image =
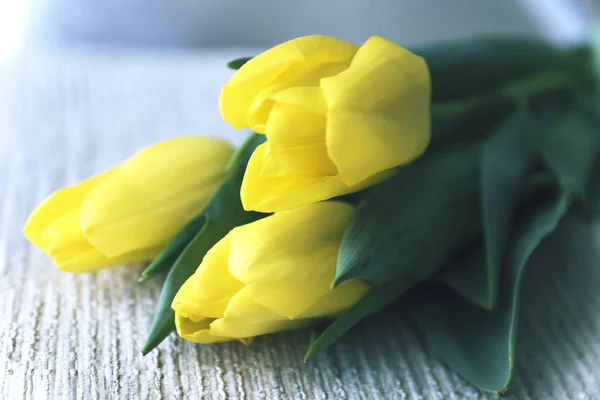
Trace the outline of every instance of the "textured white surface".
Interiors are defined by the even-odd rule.
[[[302,360],[309,337],[307,332],[292,332],[257,339],[249,348],[236,343],[200,347],[172,337],[144,359],[138,351],[149,328],[161,282],[136,283],[142,266],[124,267],[88,275],[70,275],[57,271],[48,259],[25,241],[20,231],[29,211],[53,190],[110,167],[143,146],[159,139],[191,132],[215,132],[239,142],[244,134],[232,132],[220,118],[217,107],[219,88],[229,75],[223,63],[245,53],[174,53],[166,55],[134,55],[106,50],[25,56],[13,65],[0,68],[0,398],[11,399],[199,398],[218,399],[447,399],[486,398],[437,360],[409,326],[390,311],[364,321],[328,351],[305,365]],[[600,393],[600,257],[596,228],[569,219],[536,255],[526,274],[513,396],[519,399],[596,399]]]

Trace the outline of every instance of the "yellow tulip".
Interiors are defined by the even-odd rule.
[[[254,152],[245,174],[241,191],[242,203],[246,209],[267,212],[281,211],[361,190],[388,177],[391,169],[410,162],[424,152],[430,140],[430,76],[425,60],[405,49],[381,37],[372,37],[361,47],[339,39],[317,35],[298,38],[277,46],[253,58],[240,68],[221,90],[220,107],[223,118],[236,129],[248,127],[259,133],[266,134],[267,141]]]
[[[212,343],[238,339],[244,341],[255,336],[309,326],[321,319],[336,316],[356,303],[370,288],[368,284],[357,279],[347,281],[332,290],[330,286],[335,274],[337,256],[344,230],[353,211],[353,207],[344,203],[334,201],[313,204],[272,215],[252,223],[235,228],[209,251],[195,273],[181,287],[172,304],[176,314],[175,321],[178,334],[189,341],[200,343]]]
[[[119,166],[73,186],[56,191],[32,212],[23,230],[30,241],[51,257],[59,269],[71,272],[86,272],[105,267],[152,259],[176,232],[200,212],[225,177],[227,163],[233,152],[231,145],[219,139],[196,136],[189,136],[161,142],[141,150]]]

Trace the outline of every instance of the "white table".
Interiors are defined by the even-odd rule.
[[[141,147],[163,138],[193,132],[217,133],[239,143],[243,138],[221,121],[217,106],[218,89],[230,74],[223,63],[248,52],[133,54],[106,48],[41,54],[31,51],[12,65],[0,67],[0,397],[7,399],[79,398],[104,399],[108,398],[319,399],[444,399],[487,398],[439,362],[407,324],[389,312],[367,319],[324,354],[304,365],[303,355],[309,339],[307,332],[284,333],[258,339],[248,347],[235,343],[206,346],[195,345],[173,337],[145,358],[138,352],[151,321],[161,284],[160,280],[137,284],[141,266],[124,267],[87,275],[71,275],[57,271],[49,260],[25,240],[20,231],[29,212],[51,191],[114,165]],[[600,395],[600,252],[595,228],[569,220],[538,252],[526,275],[514,394],[517,399],[593,399]]]

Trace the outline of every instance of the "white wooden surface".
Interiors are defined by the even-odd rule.
[[[486,398],[434,358],[426,346],[406,323],[389,311],[361,323],[338,344],[306,365],[302,360],[308,340],[308,332],[285,333],[257,339],[249,348],[236,343],[200,347],[172,338],[144,359],[138,352],[150,324],[161,282],[136,283],[142,266],[129,266],[87,275],[71,275],[57,271],[46,257],[26,242],[20,230],[29,212],[51,191],[112,166],[142,146],[167,137],[193,132],[220,134],[238,143],[244,134],[232,131],[220,118],[217,107],[219,88],[229,75],[223,63],[246,52],[210,53],[133,54],[106,49],[42,54],[30,52],[14,63],[0,67],[0,399],[208,398],[213,399],[443,399]],[[600,399],[600,262],[597,229],[570,219],[538,252],[526,275],[513,397],[519,399]]]

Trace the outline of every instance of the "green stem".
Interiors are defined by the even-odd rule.
[[[594,85],[595,77],[593,70],[593,58],[591,52],[586,48],[575,50],[565,54],[566,64],[560,68],[550,65],[546,69],[517,80],[507,82],[498,89],[486,92],[465,98],[434,103],[432,107],[432,118],[447,118],[482,105],[494,102],[503,97],[518,102],[536,95],[552,91],[564,89],[585,90]]]
[[[562,61],[555,66],[551,65],[537,67],[515,79],[506,78],[503,83],[494,86],[488,90],[482,90],[471,95],[462,97],[454,96],[442,101],[434,101],[431,109],[432,127],[431,148],[443,148],[451,144],[476,139],[485,136],[492,131],[517,109],[521,106],[528,105],[533,98],[548,93],[560,92],[582,94],[594,89],[597,83],[593,67],[593,60],[589,51],[577,50],[566,53],[559,53],[562,57],[553,57]],[[443,75],[438,72],[438,79],[444,79]]]

